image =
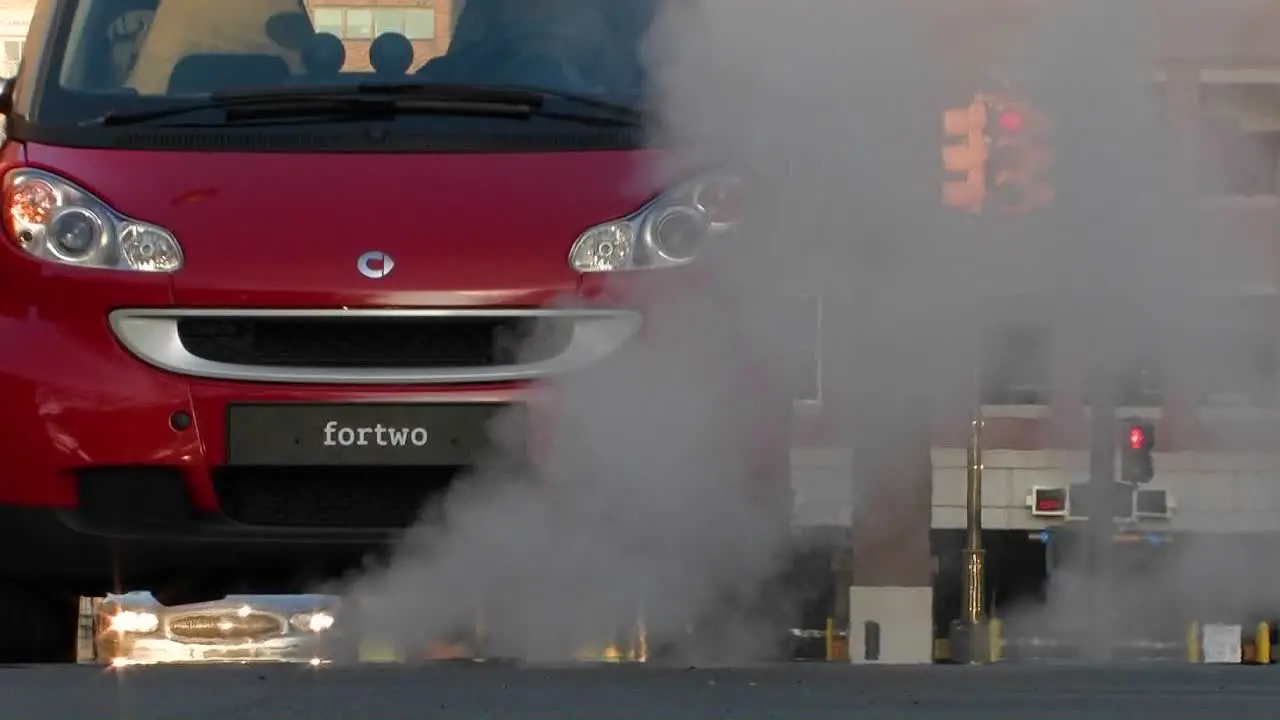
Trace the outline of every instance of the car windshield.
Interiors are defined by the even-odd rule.
[[[48,71],[38,122],[73,123],[113,110],[156,107],[182,98],[216,92],[351,83],[474,84],[512,86],[596,98],[617,104],[637,105],[646,85],[640,51],[659,0],[165,0],[67,0],[52,43],[57,58]]]

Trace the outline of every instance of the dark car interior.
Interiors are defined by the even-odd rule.
[[[614,96],[635,94],[643,79],[641,47],[655,12],[656,0],[553,0],[545,3],[522,0],[467,0],[457,15],[448,48],[442,55],[427,59],[416,57],[415,46],[402,34],[391,32],[376,36],[369,49],[369,70],[347,69],[347,49],[337,35],[316,32],[302,0],[227,0],[217,3],[197,3],[180,0],[99,0],[90,6],[81,30],[73,30],[70,40],[80,45],[79,60],[62,69],[62,85],[74,91],[148,96],[201,93],[268,86],[416,80],[424,81],[518,85]],[[231,6],[243,6],[246,12],[238,13]]]

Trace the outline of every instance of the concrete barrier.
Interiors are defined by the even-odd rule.
[[[1187,661],[1194,663],[1267,665],[1275,663],[1274,648],[1275,623],[1268,621],[1260,621],[1251,626],[1219,623],[1214,624],[1194,622],[1190,623],[1187,633]]]

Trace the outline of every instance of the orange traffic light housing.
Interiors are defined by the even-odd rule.
[[[988,148],[987,138],[988,108],[986,103],[980,96],[966,107],[945,109],[943,117],[944,145],[942,154],[943,166],[946,177],[943,182],[942,199],[945,206],[977,214],[982,212],[986,191]]]

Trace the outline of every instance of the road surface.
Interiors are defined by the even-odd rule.
[[[1178,665],[1082,667],[1052,666],[938,667],[860,667],[798,664],[736,669],[700,669],[605,666],[569,668],[520,668],[489,665],[377,666],[330,668],[238,666],[106,669],[88,666],[0,667],[0,719],[85,720],[171,718],[175,720],[323,720],[329,718],[358,718],[362,720],[471,719],[634,720],[737,718],[865,720],[943,719],[1020,720],[1081,718],[1173,720],[1280,717],[1280,667]]]

